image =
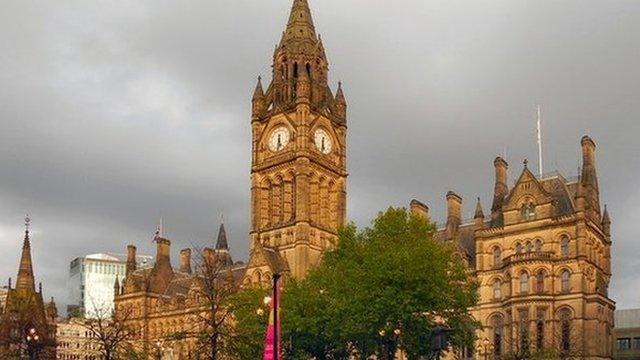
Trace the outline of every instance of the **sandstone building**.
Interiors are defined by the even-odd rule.
[[[0,313],[0,358],[11,359],[24,355],[28,352],[38,355],[40,359],[56,359],[56,325],[57,309],[53,299],[48,303],[44,302],[41,283],[36,291],[31,252],[31,246],[29,230],[30,220],[27,216],[26,227],[16,284],[14,288],[9,278],[4,307]]]
[[[479,336],[482,344],[489,344],[487,358],[501,358],[513,353],[528,354],[540,349],[560,349],[564,354],[585,359],[610,359],[614,303],[607,295],[610,278],[610,220],[606,209],[601,209],[595,158],[596,144],[587,136],[582,141],[582,170],[579,178],[566,178],[557,173],[536,177],[525,165],[516,183],[509,187],[507,179],[508,164],[499,157],[494,162],[496,178],[492,204],[486,215],[479,201],[476,205],[474,219],[468,222],[463,219],[462,198],[453,192],[447,194],[447,222],[437,234],[439,240],[457,245],[469,265],[470,274],[480,285],[480,303],[471,312],[483,324]],[[203,261],[225,264],[229,280],[239,286],[269,284],[275,272],[300,279],[318,263],[323,253],[335,247],[338,229],[346,220],[346,163],[347,105],[341,84],[333,94],[328,82],[328,62],[321,38],[316,34],[307,0],[294,0],[287,26],[274,52],[271,83],[265,89],[259,77],[252,99],[252,128],[250,257],[247,264],[232,262],[223,225],[215,248],[202,250]],[[170,241],[157,235],[157,257],[153,269],[136,269],[136,247],[130,246],[125,280],[114,285],[116,309],[133,308],[129,322],[135,325],[137,341],[148,350],[179,332],[202,308],[198,298],[199,274],[191,265],[191,249],[181,250],[179,267],[173,268],[170,258]],[[178,359],[188,358],[195,346],[194,340],[188,338],[171,342],[171,355]],[[411,210],[428,217],[428,206],[413,200]],[[464,355],[477,356],[476,349],[469,349]]]
[[[471,312],[483,325],[478,337],[488,347],[480,352],[489,352],[493,358],[516,354],[523,356],[542,350],[556,349],[567,356],[585,359],[612,359],[612,333],[615,304],[607,295],[611,276],[611,222],[607,209],[601,210],[598,179],[596,172],[596,144],[586,135],[581,141],[582,159],[582,171],[578,177],[568,179],[556,172],[538,178],[528,169],[526,161],[517,181],[509,188],[507,180],[508,163],[499,157],[494,160],[495,181],[492,205],[486,216],[479,198],[476,204],[474,218],[470,221],[464,221],[462,215],[462,198],[453,192],[446,194],[447,221],[438,234],[440,241],[457,243],[479,285],[480,302]],[[412,204],[413,211],[426,215],[428,208],[415,200]]]

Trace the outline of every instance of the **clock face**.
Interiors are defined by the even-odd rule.
[[[270,135],[268,144],[271,151],[276,152],[280,151],[285,148],[288,144],[290,140],[290,133],[286,127],[281,126],[272,131],[271,135]]]
[[[320,152],[324,154],[328,154],[331,152],[332,148],[332,142],[330,137],[325,130],[321,129],[318,129],[315,133],[314,138],[315,144],[317,148]]]

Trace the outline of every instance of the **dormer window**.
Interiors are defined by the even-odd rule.
[[[528,203],[523,205],[521,209],[521,213],[523,221],[530,221],[535,219],[536,217],[536,211],[535,213],[536,208],[534,204],[531,202]]]

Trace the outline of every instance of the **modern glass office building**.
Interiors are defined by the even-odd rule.
[[[69,292],[69,304],[67,308],[68,314],[72,316],[91,318],[109,316],[113,310],[114,284],[117,278],[119,282],[124,279],[126,270],[126,255],[103,253],[88,255],[74,259],[70,264],[70,270],[68,282]],[[153,265],[153,256],[137,255],[138,269]]]

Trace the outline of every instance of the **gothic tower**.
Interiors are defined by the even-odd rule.
[[[323,252],[335,246],[338,228],[344,223],[346,208],[346,101],[340,84],[334,96],[328,84],[328,63],[321,39],[316,33],[307,0],[294,0],[287,26],[273,55],[272,80],[265,92],[259,77],[252,101],[251,227],[250,231],[252,254],[257,247],[272,252],[280,258],[291,275],[297,278],[304,277],[309,268],[317,264]],[[270,269],[273,273],[284,269]]]

